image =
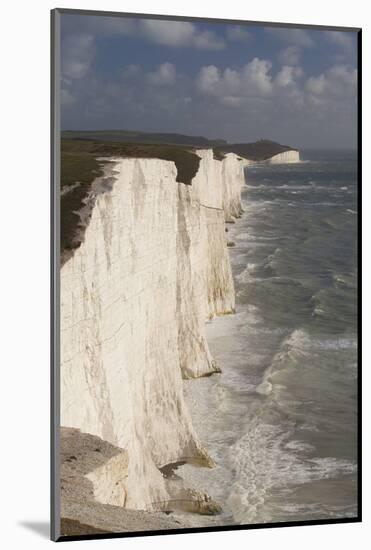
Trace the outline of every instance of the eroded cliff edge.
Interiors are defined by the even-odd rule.
[[[154,511],[178,507],[204,513],[215,512],[215,506],[209,498],[182,486],[177,480],[163,474],[165,467],[181,462],[190,462],[203,466],[212,466],[212,462],[194,430],[184,399],[182,379],[210,375],[219,370],[210,353],[203,328],[207,319],[234,311],[234,287],[227,247],[225,222],[241,215],[240,189],[244,182],[243,162],[233,153],[216,160],[211,149],[196,151],[201,161],[190,186],[178,181],[175,162],[156,158],[116,158],[92,190],[92,201],[82,242],[61,268],[61,425],[98,437],[123,451],[87,475],[94,487],[95,499],[104,504]]]

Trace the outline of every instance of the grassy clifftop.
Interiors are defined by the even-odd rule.
[[[147,158],[155,158],[172,161],[176,164],[177,170],[177,181],[187,184],[190,184],[198,170],[200,159],[196,153],[194,148],[187,147],[187,148],[169,144],[147,144],[95,141],[75,139],[61,139],[61,187],[73,184],[77,181],[82,181],[91,180],[91,174],[95,177],[101,173],[101,166],[102,162],[95,159],[102,157]]]
[[[175,162],[177,170],[176,181],[189,185],[199,169],[200,158],[193,148],[173,145],[108,142],[100,142],[76,139],[61,139],[61,253],[72,251],[79,246],[80,242],[76,237],[80,226],[80,217],[79,213],[90,191],[92,182],[98,177],[103,175],[104,157],[108,160],[113,157],[132,158],[156,158]]]
[[[162,133],[146,132],[127,130],[94,130],[78,131],[66,130],[62,132],[62,138],[67,139],[77,139],[103,141],[114,142],[123,142],[157,144],[189,145],[199,147],[209,147],[218,146],[228,143],[224,140],[220,139],[210,139],[200,136],[192,136],[175,133]]]
[[[174,134],[148,134],[125,131],[98,131],[96,132],[63,132],[61,142],[61,247],[62,259],[68,257],[79,245],[81,240],[78,234],[81,227],[81,221],[79,213],[85,204],[92,183],[97,177],[102,176],[106,156],[108,161],[111,157],[132,158],[156,158],[175,162],[177,170],[176,181],[190,185],[199,168],[200,158],[197,154],[197,148],[212,148],[214,152],[214,158],[221,161],[226,154],[232,152],[244,158],[255,161],[261,161],[293,148],[267,140],[262,140],[252,143],[228,144],[222,140],[208,140],[204,138]],[[146,143],[139,141],[153,135],[157,140],[164,139],[184,140],[184,143]],[[115,138],[111,142],[108,138]],[[129,142],[129,137],[134,140]]]
[[[154,133],[125,130],[106,130],[84,131],[69,131],[67,130],[62,132],[62,138],[67,141],[70,140],[79,140],[101,142],[105,142],[111,145],[121,143],[140,144],[168,146],[174,146],[200,148],[213,148],[214,152],[215,158],[223,158],[224,153],[232,152],[246,159],[256,161],[263,161],[283,152],[296,149],[293,147],[265,139],[249,143],[229,143],[225,140],[221,139],[210,139],[200,136],[192,136],[174,133]]]
[[[251,143],[243,143],[229,144],[218,146],[214,148],[217,152],[224,153],[232,152],[246,159],[254,161],[261,161],[266,160],[278,154],[283,152],[297,149],[286,145],[282,145],[276,142],[268,140],[261,140]]]

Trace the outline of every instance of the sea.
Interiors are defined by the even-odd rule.
[[[206,492],[222,506],[222,514],[208,520],[210,525],[253,524],[348,518],[357,516],[357,153],[350,151],[301,151],[301,162],[277,165],[252,165],[245,170],[246,184],[242,192],[243,215],[236,223],[227,225],[230,250],[236,295],[236,314],[215,319],[207,324],[207,337],[211,351],[222,369],[222,374],[185,382],[186,398],[197,433],[216,464],[212,470],[184,464],[177,472],[189,484]]]

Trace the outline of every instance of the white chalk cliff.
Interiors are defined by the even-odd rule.
[[[266,162],[270,164],[295,163],[300,161],[300,156],[299,151],[295,150],[289,150],[275,155],[265,161]]]
[[[190,186],[176,182],[177,170],[174,162],[155,159],[114,158],[114,179],[109,186],[97,188],[95,201],[82,243],[61,268],[61,424],[97,436],[122,449],[122,453],[87,476],[94,483],[96,500],[135,509],[158,510],[166,508],[166,503],[184,497],[159,470],[166,465],[184,461],[212,467],[212,461],[196,435],[183,396],[183,378],[200,377],[218,371],[205,338],[204,326],[207,319],[234,311],[234,288],[226,241],[225,222],[241,215],[240,189],[244,182],[243,164],[235,154],[227,154],[223,160],[214,159],[213,150],[199,150],[200,167]],[[188,491],[189,500],[195,499],[200,512],[204,504],[195,492]]]
[[[299,151],[295,150],[288,150],[277,154],[267,159],[261,160],[252,160],[244,158],[242,160],[244,167],[248,167],[255,164],[280,164],[295,163],[300,162],[300,155]]]

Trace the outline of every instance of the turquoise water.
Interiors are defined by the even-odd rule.
[[[246,170],[246,185],[242,195],[245,214],[235,225],[229,225],[228,239],[237,245],[230,249],[236,291],[236,315],[215,320],[206,327],[211,350],[224,372],[207,379],[186,382],[186,394],[197,431],[217,464],[214,471],[185,466],[180,469],[180,475],[207,492],[224,507],[216,523],[254,523],[354,517],[357,513],[356,469],[357,455],[357,364],[356,237],[357,228],[356,157],[355,153],[302,152],[303,161],[297,164],[254,166]]]

